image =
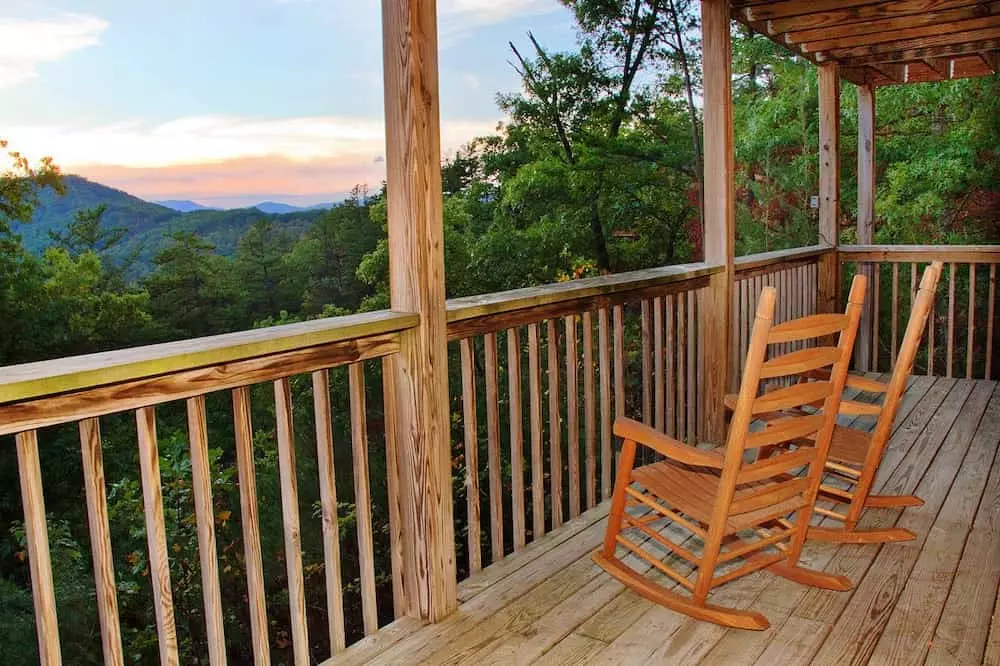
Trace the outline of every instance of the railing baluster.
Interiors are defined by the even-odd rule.
[[[642,422],[648,426],[653,424],[652,397],[652,365],[651,361],[652,331],[650,304],[649,299],[643,299],[641,303],[641,319],[640,324],[641,332],[642,398]]]
[[[697,374],[696,355],[697,319],[695,291],[687,291],[688,309],[688,320],[687,369],[688,375],[687,388],[688,392],[687,405],[687,441],[694,443],[697,437],[696,403],[697,399],[696,372]]]
[[[580,513],[580,473],[579,410],[578,399],[579,395],[578,374],[578,348],[576,315],[570,315],[564,318],[566,342],[566,381],[567,403],[567,459],[569,490],[569,498],[568,505],[570,518],[576,518]]]
[[[987,323],[986,344],[986,352],[984,378],[988,379],[992,379],[993,353],[994,327],[996,296],[996,274],[997,264],[990,264],[989,278]]]
[[[975,304],[976,278],[976,267],[975,263],[969,263],[969,270],[968,320],[967,342],[966,353],[966,378],[971,379],[973,375],[974,351]]]
[[[899,282],[899,263],[892,263],[892,290],[891,335],[891,345],[890,368],[894,368],[896,361],[898,349],[898,318]]]
[[[666,299],[665,324],[665,418],[666,434],[674,436],[676,432],[676,358],[675,298],[673,294],[667,294]]]
[[[562,501],[562,448],[561,435],[562,431],[560,401],[559,354],[558,330],[554,319],[548,319],[547,324],[547,364],[549,399],[550,477],[550,509],[553,529],[563,524]]]
[[[356,518],[358,535],[359,559],[361,570],[361,590],[363,623],[365,635],[370,635],[378,630],[378,620],[374,563],[374,551],[372,527],[371,495],[369,477],[367,421],[364,366],[363,362],[354,362],[348,368],[353,464],[355,491]]]
[[[513,539],[515,552],[520,550],[526,545],[525,526],[523,448],[522,396],[521,385],[521,351],[518,327],[511,327],[506,331],[507,349],[510,441],[511,452],[512,520]]]
[[[464,449],[466,473],[465,481],[467,504],[467,535],[469,570],[470,574],[480,571],[482,567],[480,533],[481,527],[478,453],[478,436],[475,373],[475,363],[473,338],[465,338],[460,341],[463,396]]]
[[[955,328],[955,303],[956,281],[956,265],[953,261],[949,266],[948,307],[947,336],[946,357],[946,377],[950,379],[953,375],[953,365]]]
[[[687,336],[686,332],[688,318],[686,312],[686,296],[682,293],[677,295],[677,362],[676,371],[678,384],[677,391],[677,413],[676,438],[683,440],[686,436],[686,406],[687,388],[686,384],[687,374],[686,370],[687,346]]]
[[[328,620],[328,630],[333,651],[340,652],[346,648],[346,639],[343,600],[338,511],[334,454],[333,421],[329,390],[329,374],[327,370],[312,372],[313,398],[320,494]],[[392,465],[387,464],[387,474],[392,475]],[[386,431],[392,432],[387,426]]]
[[[935,341],[936,319],[936,309],[937,293],[935,290],[935,294],[931,301],[930,311],[927,324],[928,328],[927,335],[928,356],[927,371],[927,376],[933,376],[933,372],[935,357]]]
[[[609,335],[609,320],[607,308],[602,308],[598,313],[599,343],[599,375],[601,419],[601,495],[604,500],[610,498],[612,489],[611,484],[612,475],[611,456],[612,446],[611,371],[611,353]]]
[[[62,663],[54,588],[38,448],[37,432],[32,430],[17,434],[15,438],[24,517],[24,525],[40,660],[43,666],[58,666]]]
[[[196,520],[202,583],[202,590],[206,622],[206,633],[210,665],[217,666],[226,664],[226,655],[222,613],[222,603],[218,572],[218,563],[214,525],[215,515],[212,494],[210,465],[208,455],[207,422],[204,395],[186,400],[191,461],[192,487]]]
[[[665,383],[664,372],[663,319],[663,300],[661,296],[653,299],[654,356],[654,374],[655,378],[654,391],[654,425],[657,430],[663,432],[665,427],[664,418],[664,393]]]
[[[174,617],[162,497],[155,415],[154,407],[144,407],[136,411],[140,468],[143,491],[143,500],[149,556],[149,569],[153,592],[161,665],[172,666],[179,663],[178,647]]]
[[[389,544],[394,617],[398,619],[406,614],[406,603],[404,585],[403,541],[405,537],[402,531],[403,525],[400,513],[401,504],[400,485],[399,452],[397,437],[397,403],[393,394],[395,389],[393,384],[395,369],[391,366],[395,361],[394,356],[387,356],[382,359],[382,372],[386,469],[386,481],[390,542]]]
[[[587,311],[582,314],[583,344],[584,396],[585,426],[585,467],[586,505],[588,509],[593,507],[597,504],[596,485],[596,425],[593,339],[593,325],[591,312]]]
[[[79,426],[84,482],[87,505],[88,522],[95,580],[95,591],[101,630],[102,647],[106,666],[124,664],[113,557],[107,508],[101,433],[98,418],[81,420]]]
[[[484,341],[487,431],[487,452],[488,456],[492,561],[496,562],[504,557],[503,505],[502,473],[500,443],[497,341],[495,333],[485,333]]]
[[[880,346],[879,335],[880,299],[881,265],[877,264],[870,264],[872,267],[873,282],[872,291],[872,309],[873,313],[872,322],[872,336],[871,363],[873,372],[879,372],[879,350]]]
[[[232,391],[236,455],[241,507],[241,517],[248,590],[249,611],[251,626],[251,638],[255,666],[270,666],[270,656],[259,526],[259,510],[257,500],[253,436],[249,391],[245,386]]]
[[[293,408],[290,383],[288,377],[274,381],[274,389],[279,472],[281,490],[283,525],[293,653],[296,666],[306,666],[310,660],[301,549],[301,538],[298,507],[297,476],[293,422]]]
[[[528,327],[529,373],[529,389],[531,444],[533,531],[533,539],[537,539],[545,533],[545,523],[542,436],[543,438],[540,354],[540,336],[539,325],[532,323]]]

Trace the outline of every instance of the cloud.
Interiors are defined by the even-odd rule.
[[[439,31],[442,45],[447,47],[468,36],[478,28],[501,23],[512,18],[543,14],[559,10],[561,6],[557,0],[438,0]]]
[[[378,118],[308,117],[265,120],[225,116],[192,116],[153,125],[133,121],[95,127],[49,126],[3,127],[3,131],[11,146],[33,160],[50,154],[65,172],[77,173],[149,199],[179,198],[232,203],[242,196],[251,198],[265,192],[324,200],[333,192],[345,192],[358,183],[378,184],[385,177],[384,121]],[[442,153],[449,154],[474,137],[494,131],[495,122],[454,120],[442,122]]]
[[[109,26],[107,22],[97,17],[74,14],[64,14],[57,18],[33,20],[0,19],[0,88],[13,86],[38,76],[37,67],[44,63],[60,60],[73,51],[99,44],[99,35]]]

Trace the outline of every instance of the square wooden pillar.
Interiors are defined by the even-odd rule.
[[[701,0],[704,98],[704,258],[707,263],[721,265],[724,270],[711,276],[709,287],[701,301],[699,311],[701,344],[700,353],[704,367],[704,383],[702,387],[702,438],[707,441],[722,442],[726,431],[723,400],[727,387],[727,374],[729,370],[731,301],[734,273],[735,222],[734,191],[734,136],[731,73],[731,50],[729,0]]]
[[[857,92],[858,114],[858,129],[857,200],[857,243],[862,245],[873,244],[875,189],[875,87],[869,83],[858,87]],[[867,371],[873,368],[873,356],[877,351],[878,340],[873,339],[873,293],[869,289],[869,297],[865,299],[855,353],[855,366],[858,370]],[[868,277],[869,285],[873,284],[874,267],[869,263],[860,268]]]
[[[819,194],[820,198],[819,217],[819,243],[833,250],[822,256],[819,263],[817,312],[834,312],[839,310],[839,259],[836,251],[839,244],[839,224],[840,214],[839,203],[840,181],[839,142],[840,116],[840,84],[838,66],[834,63],[818,65],[819,93]]]
[[[397,484],[403,608],[410,616],[437,622],[457,608],[448,401],[445,296],[440,148],[437,24],[435,0],[382,0],[386,135],[388,232],[392,309],[420,314],[420,325],[402,334],[400,353],[386,360],[388,411],[396,469],[389,471]]]

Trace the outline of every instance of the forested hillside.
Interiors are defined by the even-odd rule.
[[[575,49],[556,53],[530,36],[512,43],[510,57],[522,79],[522,89],[496,98],[506,120],[497,133],[475,139],[442,163],[447,295],[469,295],[701,258],[700,190],[701,152],[699,47],[693,1],[619,3],[562,0],[574,11],[581,36]],[[275,216],[253,211],[199,211],[183,214],[118,193],[98,190],[44,163],[33,168],[16,156],[0,177],[0,366],[388,306],[385,192],[359,188],[333,210]],[[1000,77],[883,88],[878,91],[876,240],[894,243],[995,243],[1000,241]],[[769,39],[734,34],[734,69],[738,212],[738,254],[816,243],[817,221],[808,199],[817,192],[818,113],[816,67],[777,48]],[[41,447],[56,577],[65,652],[77,663],[101,662],[76,432],[45,432]],[[157,654],[137,469],[134,422],[114,416],[103,427],[115,560],[130,662],[156,663]],[[195,532],[183,406],[172,405],[157,413],[172,572],[183,663],[196,663],[206,653]],[[14,448],[4,439],[0,448],[0,663],[37,660]],[[234,663],[248,661],[245,578],[233,513],[238,507],[231,423],[223,395],[209,403],[211,456],[230,655]],[[255,435],[273,650],[287,659],[287,600],[282,573],[273,405],[254,400]],[[855,89],[843,85],[841,239],[854,239]],[[303,522],[310,626],[325,625],[319,521]],[[386,506],[376,507],[376,561],[384,572],[387,552]],[[349,576],[347,593],[350,638],[360,636],[358,583]],[[379,432],[370,432],[373,484],[385,483]],[[305,438],[297,444],[301,473],[315,478],[316,450]],[[319,490],[303,484],[301,515],[312,515]],[[355,517],[344,493],[341,530],[351,530]],[[392,595],[383,575],[379,594]],[[343,380],[333,393],[344,397]]]

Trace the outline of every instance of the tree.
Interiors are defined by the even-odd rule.
[[[64,248],[70,256],[76,258],[88,252],[92,253],[99,257],[105,274],[105,284],[107,288],[123,291],[126,286],[126,276],[139,258],[139,248],[134,249],[121,260],[116,260],[113,256],[113,252],[125,238],[127,231],[125,227],[106,228],[103,224],[108,205],[101,204],[94,208],[77,211],[64,232],[50,231],[49,236],[55,247]]]

